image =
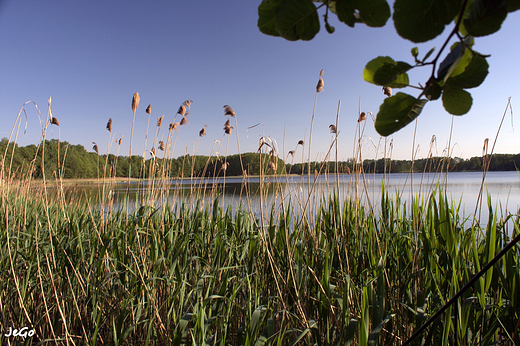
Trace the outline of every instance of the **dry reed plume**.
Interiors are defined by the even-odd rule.
[[[149,104],[146,110],[146,113],[150,115],[151,113],[151,105]]]
[[[135,92],[132,99],[132,111],[134,112],[138,109],[139,105],[140,97],[138,93],[139,92]]]
[[[392,88],[390,87],[383,87],[383,91],[385,95],[389,97],[392,96]]]
[[[112,120],[110,117],[109,120],[106,126],[106,129],[110,132],[112,132]]]
[[[199,132],[199,137],[201,137],[205,135],[206,135],[206,131],[205,128],[202,128]]]
[[[162,126],[162,122],[164,118],[164,115],[162,115],[162,116],[158,118],[157,125],[157,127],[161,127]]]
[[[51,125],[52,124],[59,126],[60,126],[60,124],[57,118],[56,117],[52,117],[51,121]]]
[[[183,117],[180,123],[181,126],[189,123],[186,117]]]
[[[228,119],[225,123],[223,128],[225,133],[229,135],[231,134],[231,130],[235,128],[234,127],[230,125],[230,120]]]
[[[228,105],[224,105],[223,107],[225,110],[225,114],[223,115],[228,116],[234,117],[236,116],[234,110]]]
[[[368,118],[366,118],[366,114],[365,112],[361,112],[359,115],[358,122],[364,121]]]
[[[91,142],[94,144],[93,149],[93,151],[94,149],[99,156],[99,150],[97,144],[95,142]]]

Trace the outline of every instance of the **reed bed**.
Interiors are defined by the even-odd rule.
[[[325,191],[316,186],[316,178],[309,175],[301,182],[314,194],[288,195],[281,184],[260,182],[261,212],[253,211],[250,201],[251,187],[245,180],[238,208],[224,207],[220,189],[195,188],[207,185],[190,177],[191,189],[176,188],[167,165],[155,165],[155,158],[141,169],[144,175],[134,202],[125,199],[114,202],[110,167],[104,167],[101,205],[89,200],[67,204],[63,195],[52,195],[44,188],[33,191],[32,170],[28,169],[23,178],[12,178],[5,153],[2,160],[0,230],[0,319],[4,330],[26,326],[35,333],[26,339],[2,337],[2,344],[111,345],[400,345],[520,232],[518,216],[498,214],[488,197],[488,222],[482,225],[477,221],[466,223],[459,204],[449,199],[441,184],[427,195],[415,194],[408,205],[380,185],[380,200],[370,199],[363,170],[355,166],[350,179],[349,194],[342,198],[334,181]],[[517,245],[508,253],[415,341],[415,345],[443,345],[520,344],[520,249]],[[275,142],[264,138],[259,148],[260,178],[276,164]],[[173,151],[177,131],[183,129],[173,121],[166,139],[159,147],[167,160]],[[186,114],[192,100],[181,105],[177,114],[182,117],[180,125],[187,125]],[[328,156],[334,148],[340,131],[338,113]],[[212,151],[212,158],[226,168],[228,161]],[[153,143],[155,149],[163,117],[158,120]],[[232,117],[239,116],[226,104],[224,114]],[[356,129],[356,139],[360,144],[364,124]],[[315,170],[318,175],[328,173],[325,164]],[[132,108],[134,118],[139,98],[134,97]],[[263,197],[271,189],[270,200]],[[360,147],[354,153],[360,158]]]

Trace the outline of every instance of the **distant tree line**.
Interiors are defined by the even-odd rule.
[[[252,153],[222,157],[198,155],[193,156],[188,154],[175,158],[167,159],[160,157],[144,160],[142,156],[134,155],[130,158],[128,156],[100,155],[94,152],[88,152],[83,145],[73,145],[55,140],[46,140],[44,146],[31,145],[20,147],[4,138],[0,142],[1,168],[16,178],[21,178],[30,175],[36,179],[41,179],[44,171],[47,179],[60,176],[65,179],[74,179],[104,177],[128,177],[130,160],[132,167],[132,178],[157,177],[165,176],[173,178],[188,177],[203,177],[224,176],[259,175],[262,166],[262,174],[290,174],[345,173],[356,172],[377,173],[460,171],[481,171],[488,164],[490,171],[514,171],[520,167],[520,154],[496,154],[492,156],[473,157],[469,159],[437,157],[413,160],[367,159],[360,164],[352,160],[337,162],[331,161],[311,162],[309,173],[307,163],[286,164],[278,157],[266,154]]]
[[[10,173],[13,177],[20,178],[30,175],[36,179],[42,179],[45,171],[45,178],[61,177],[67,179],[95,178],[104,176],[111,177],[128,177],[130,162],[132,167],[131,172],[131,178],[144,178],[152,175],[158,178],[164,176],[173,178],[188,177],[238,176],[245,174],[252,175],[258,175],[262,166],[262,174],[268,175],[284,173],[285,166],[283,161],[277,157],[266,154],[252,153],[245,153],[241,155],[232,155],[225,157],[197,155],[193,156],[188,154],[176,158],[166,159],[159,153],[155,158],[144,160],[142,156],[135,155],[131,157],[111,154],[107,155],[99,155],[95,152],[88,152],[83,145],[73,145],[66,142],[59,142],[54,139],[45,141],[45,145],[39,147],[32,145],[21,147],[4,138],[0,142],[0,167],[7,173],[10,167]],[[7,154],[4,159],[7,147]]]

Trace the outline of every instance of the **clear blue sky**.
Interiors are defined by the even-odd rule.
[[[322,24],[321,32],[310,42],[292,42],[262,34],[257,27],[259,1],[116,1],[0,0],[0,137],[8,137],[22,104],[30,100],[37,103],[44,117],[47,112],[47,99],[51,95],[53,112],[61,124],[61,140],[83,145],[90,151],[94,140],[102,153],[106,152],[109,134],[105,127],[111,117],[116,138],[124,137],[120,154],[128,155],[132,117],[131,102],[134,92],[139,92],[141,101],[136,115],[133,154],[142,154],[148,116],[145,112],[147,105],[152,104],[151,137],[158,117],[166,115],[159,137],[165,140],[168,127],[181,103],[188,99],[193,100],[188,125],[181,127],[174,156],[194,152],[200,130],[205,124],[207,135],[199,140],[197,152],[209,156],[214,141],[223,139],[224,105],[231,105],[237,114],[241,152],[256,151],[261,133],[277,141],[283,159],[300,139],[308,140],[316,87],[320,70],[324,69],[324,91],[318,95],[312,142],[312,158],[324,158],[332,139],[328,126],[335,123],[338,101],[341,100],[339,127],[339,160],[353,157],[353,145],[360,98],[362,111],[376,113],[385,97],[380,87],[364,82],[362,72],[366,62],[380,55],[388,55],[397,60],[414,62],[409,50],[416,45],[396,35],[391,18],[385,28],[376,29],[358,25],[353,29],[335,21],[336,33],[327,34]],[[490,72],[483,85],[470,91],[475,101],[469,114],[454,119],[452,143],[454,156],[467,158],[481,155],[484,138],[493,140],[509,97],[514,109],[520,97],[518,82],[520,75],[518,35],[520,31],[519,12],[509,14],[499,33],[476,40],[475,50],[489,55]],[[427,156],[432,135],[437,139],[434,154],[441,155],[448,142],[452,117],[445,112],[440,101],[428,103],[418,120],[416,143],[419,157]],[[499,153],[520,153],[519,128],[514,132],[509,114],[494,150]],[[27,105],[27,133],[23,133],[25,116],[16,142],[21,145],[36,144],[40,137],[40,126],[34,106]],[[393,136],[393,159],[411,159],[413,123]],[[363,158],[383,157],[382,146],[377,152],[372,141],[377,145],[380,139],[370,118],[366,123]],[[434,46],[440,48],[448,30],[438,40],[418,45],[421,56]],[[429,72],[425,70],[410,74],[412,83],[424,83]],[[228,150],[229,155],[237,152],[236,137],[233,131]],[[47,132],[47,138],[58,138],[58,129]],[[264,125],[245,132],[246,128],[260,122]],[[225,154],[226,137],[219,153]],[[418,95],[413,89],[404,89],[411,94]],[[301,146],[296,157],[301,159]]]

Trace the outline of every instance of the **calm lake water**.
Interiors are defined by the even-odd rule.
[[[236,208],[240,205],[258,215],[262,212],[269,212],[273,206],[277,208],[288,203],[301,209],[307,206],[311,210],[323,198],[338,190],[341,200],[361,198],[364,204],[377,209],[379,205],[383,186],[391,197],[399,196],[402,203],[408,206],[413,196],[426,200],[438,186],[442,187],[449,198],[460,205],[460,215],[466,217],[472,216],[476,210],[482,222],[486,222],[488,210],[487,193],[490,195],[493,209],[504,215],[509,213],[517,214],[520,206],[520,172],[511,172],[488,172],[482,185],[483,172],[421,173],[401,173],[354,175],[340,174],[321,175],[316,178],[304,176],[270,177],[262,178],[262,184],[259,177],[241,178],[189,179],[168,181],[165,187],[159,182],[153,182],[153,190],[149,182],[121,182],[107,185],[105,189],[113,198],[112,208],[117,208],[120,202],[126,199],[128,192],[133,205],[137,205],[154,203],[158,206],[166,202],[172,205],[178,202],[181,198],[193,202],[198,199],[211,206],[217,195],[221,206]],[[100,189],[99,185],[79,185],[73,188],[88,198],[99,195]],[[481,186],[483,187],[483,200],[480,208],[476,208]],[[159,192],[154,196],[149,196],[150,191]]]

